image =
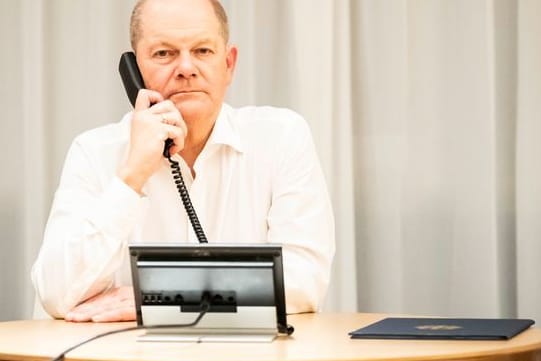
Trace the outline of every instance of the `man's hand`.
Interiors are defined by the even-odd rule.
[[[131,286],[125,286],[123,287],[115,288],[95,296],[80,304],[71,310],[65,317],[65,321],[78,322],[105,322],[128,321],[132,321],[136,319],[134,298],[133,289]]]
[[[163,157],[164,143],[166,139],[173,139],[173,144],[170,149],[170,154],[175,154],[184,148],[184,140],[187,134],[187,128],[179,111],[171,101],[163,99],[161,94],[151,90],[141,89],[138,94],[133,114],[131,126],[129,152],[126,162],[120,166],[118,175],[129,186],[139,193],[148,179],[159,167],[162,163]]]

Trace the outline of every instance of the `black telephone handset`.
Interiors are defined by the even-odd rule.
[[[169,149],[173,143],[172,139],[165,140],[163,155],[170,161],[173,177],[180,196],[191,223],[194,231],[200,243],[207,243],[207,240],[190,199],[182,176],[179,163],[172,159],[169,153]],[[143,79],[137,65],[135,54],[132,52],[126,52],[122,54],[119,63],[119,70],[122,81],[131,104],[134,106],[139,90],[145,88]]]
[[[134,52],[126,52],[121,55],[121,58],[119,64],[119,71],[128,97],[133,107],[134,107],[139,90],[145,88],[143,79],[136,62],[136,58]],[[167,139],[165,142],[163,154],[166,158],[169,158],[169,149],[173,143],[172,139]]]

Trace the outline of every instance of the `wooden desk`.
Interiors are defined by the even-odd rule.
[[[541,330],[532,328],[508,341],[432,341],[410,340],[350,340],[348,332],[386,317],[382,314],[322,314],[289,315],[288,322],[295,326],[295,333],[289,338],[280,338],[271,343],[154,343],[136,342],[135,337],[141,330],[113,335],[90,342],[67,354],[66,360],[206,360],[210,361],[231,360],[261,360],[265,361],[280,360],[471,360],[479,361],[486,360],[508,361],[513,360],[541,360]],[[114,329],[130,327],[135,323],[91,324],[78,324],[55,320],[0,322],[0,360],[47,360],[75,344],[94,335]]]

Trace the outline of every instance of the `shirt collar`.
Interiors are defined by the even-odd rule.
[[[210,144],[220,144],[229,146],[236,150],[237,152],[241,153],[244,151],[238,130],[234,128],[232,122],[232,118],[233,108],[227,104],[224,103],[221,109],[218,117],[215,123],[211,134],[207,143]]]

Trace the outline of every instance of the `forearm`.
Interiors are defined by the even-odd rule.
[[[84,300],[106,289],[112,284],[114,275],[127,255],[127,241],[140,212],[140,198],[115,178],[102,194],[97,197],[61,189],[56,194],[39,256],[32,270],[32,279],[38,296],[47,312],[55,317],[62,317],[72,308]]]

